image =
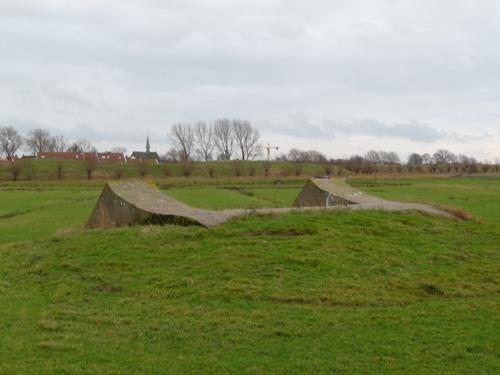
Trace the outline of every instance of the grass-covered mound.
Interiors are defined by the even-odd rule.
[[[451,220],[414,213],[350,212],[309,212],[239,219],[210,230],[196,227],[146,227],[104,231],[86,231],[82,228],[97,199],[103,183],[9,183],[0,186],[0,374],[159,373],[450,373],[498,373],[500,340],[500,227],[498,223],[498,179],[427,179],[360,181],[362,188],[391,199],[419,199],[467,209],[482,222]],[[238,204],[240,199],[256,199],[271,203],[290,200],[294,184],[279,186],[248,184],[237,187],[235,181],[213,181],[219,195],[207,202]],[[203,180],[194,180],[195,188],[181,183],[164,187],[196,200],[195,190],[204,191]],[[220,195],[227,191],[234,200]]]
[[[499,232],[497,227],[464,223],[416,214],[391,214],[375,212],[340,212],[333,215],[326,213],[289,214],[281,217],[253,217],[233,222],[212,230],[198,228],[152,227],[55,235],[43,240],[0,247],[0,343],[0,361],[3,373],[166,373],[206,372],[213,373],[362,372],[493,373],[499,364],[498,296]]]

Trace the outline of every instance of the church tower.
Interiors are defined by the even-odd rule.
[[[147,137],[146,148],[146,152],[149,153],[150,153],[150,149],[149,134]]]

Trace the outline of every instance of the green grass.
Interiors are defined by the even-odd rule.
[[[54,234],[59,230],[69,231],[82,228],[91,211],[100,192],[101,185],[84,184],[79,186],[66,184],[8,184],[0,186],[0,243],[5,244],[17,241],[27,241],[44,237]]]
[[[291,207],[291,206],[297,197],[300,192],[301,188],[260,188],[258,189],[247,189],[247,191],[254,195],[254,196],[269,202],[272,204],[272,207]]]
[[[500,226],[488,208],[497,206],[500,196],[492,194],[499,181],[478,179],[453,182],[427,179],[420,182],[403,180],[411,197],[434,197],[441,203],[443,184],[447,184],[449,193],[463,198],[454,200],[457,206],[470,204],[464,196],[490,197],[470,206],[483,223],[463,222],[414,213],[350,212],[305,212],[274,216],[253,216],[232,221],[211,230],[195,227],[146,227],[101,231],[81,230],[99,194],[100,184],[0,184],[0,212],[33,211],[0,219],[0,374],[245,373],[334,373],[497,374],[500,369]],[[233,189],[213,189],[221,193],[283,204],[293,199],[293,189],[241,185],[244,194]],[[406,198],[395,180],[372,187],[367,180],[353,182],[386,197]],[[194,195],[196,189],[185,187],[177,190]]]
[[[169,189],[165,192],[170,196],[191,206],[206,209],[213,209],[218,210],[236,208],[256,208],[279,207],[290,207],[301,189],[295,188],[224,188],[181,188],[179,189]]]
[[[193,162],[193,168],[190,177],[209,177],[209,169],[214,169],[214,180],[236,176],[235,167],[236,162],[240,166],[242,179],[251,176],[250,170],[254,169],[254,178],[264,178],[266,161],[246,161],[242,162],[228,161],[213,161],[211,162]],[[57,170],[58,162],[47,160],[21,160],[20,164],[21,168],[20,180],[57,180]],[[93,178],[100,179],[116,178],[117,171],[120,171],[124,178],[139,177],[139,172],[137,164],[131,163],[126,164],[104,163],[98,163],[93,173]],[[167,163],[167,167],[163,164],[148,163],[145,167],[146,176],[158,178],[165,177],[165,166],[169,172],[167,179],[185,176],[182,163]],[[63,161],[63,180],[72,179],[88,179],[84,163],[80,161]],[[288,179],[293,175],[295,164],[290,162],[272,161],[269,165],[268,175],[273,178],[284,178]],[[303,163],[301,176],[312,176],[325,174],[322,164],[313,163]],[[0,181],[7,181],[11,179],[8,163],[0,163]]]
[[[448,206],[460,207],[483,220],[494,223],[500,222],[500,176],[484,177],[444,178],[403,178],[369,179],[351,179],[351,184],[365,191],[387,199],[428,203],[436,203]]]

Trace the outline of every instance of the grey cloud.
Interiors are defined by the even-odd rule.
[[[91,100],[84,96],[72,91],[59,86],[46,84],[41,87],[46,95],[54,99],[62,102],[66,105],[73,105],[79,107],[83,107],[87,109],[92,108]]]
[[[278,124],[268,124],[267,129],[280,133],[299,138],[330,140],[341,137],[350,136],[354,136],[383,138],[399,138],[417,142],[425,143],[434,142],[450,136],[450,134],[414,120],[404,123],[395,124],[393,125],[372,119],[342,120],[325,119],[319,122],[312,119],[305,113],[299,112],[287,116],[286,126]]]
[[[268,129],[287,135],[299,138],[331,140],[331,139],[335,138],[335,133],[326,127],[324,125],[313,120],[305,113],[301,112],[291,114],[287,116],[286,125],[278,124],[268,125]]]
[[[12,126],[22,135],[26,135],[30,129],[41,128],[48,130],[53,135],[64,135],[68,140],[73,141],[77,139],[87,139],[93,142],[102,142],[116,145],[141,143],[145,142],[146,136],[149,133],[151,139],[160,144],[166,142],[166,133],[160,132],[154,130],[150,131],[146,129],[141,128],[133,130],[122,131],[104,126],[97,127],[83,123],[77,123],[76,125],[63,129],[48,123],[44,123],[27,119],[16,118],[0,119],[0,126]]]
[[[422,124],[414,120],[407,123],[403,123],[392,125],[386,124],[376,120],[370,119],[361,119],[363,120],[345,121],[339,121],[325,120],[325,122],[332,131],[348,135],[402,138],[417,142],[433,142],[446,137],[446,133],[437,130],[425,124]]]
[[[310,140],[337,140],[341,136],[389,137],[419,142],[453,141],[459,148],[468,138],[470,122],[479,128],[475,141],[497,128],[500,115],[498,108],[500,77],[497,73],[500,56],[498,47],[500,4],[497,0],[397,0],[375,0],[368,3],[364,0],[257,0],[247,1],[215,0],[122,0],[118,8],[113,0],[90,0],[78,2],[23,0],[2,0],[0,6],[0,98],[3,117],[26,117],[70,132],[79,123],[91,124],[105,133],[94,136],[108,138],[129,131],[133,134],[138,125],[161,134],[170,123],[181,120],[210,119],[227,114],[269,124],[269,131]],[[377,142],[366,139],[368,149]],[[420,121],[401,122],[413,117]]]

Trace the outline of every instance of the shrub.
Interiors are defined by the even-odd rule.
[[[147,165],[145,161],[141,160],[139,160],[136,165],[136,169],[139,176],[141,177],[145,177],[147,173]]]
[[[244,166],[242,162],[238,160],[236,160],[233,162],[233,166],[234,172],[236,177],[239,177],[243,175],[244,171]]]
[[[265,161],[267,162],[264,162],[264,174],[267,178],[270,174],[271,164],[269,161]]]
[[[210,178],[213,178],[215,174],[215,168],[213,166],[209,166],[207,169],[207,171],[209,175]]]
[[[97,162],[95,158],[91,157],[84,160],[84,168],[87,174],[87,178],[90,180],[92,177],[92,175],[97,165]]]
[[[22,168],[21,164],[17,161],[14,161],[10,163],[8,168],[10,177],[13,181],[17,181],[21,173],[22,169]]]
[[[161,167],[161,170],[164,177],[170,177],[172,174],[172,170],[169,164],[167,163],[163,163]]]
[[[255,176],[257,171],[256,166],[252,163],[248,168],[248,172],[251,177],[254,177]]]
[[[116,179],[121,179],[123,176],[125,172],[124,167],[120,165],[119,165],[115,168],[114,175]]]
[[[194,170],[194,165],[192,161],[186,161],[182,163],[182,170],[183,176],[187,178],[191,176]]]
[[[295,163],[293,167],[295,177],[296,176],[300,176],[302,174],[303,168],[303,164],[301,163]]]
[[[333,165],[329,163],[325,163],[323,166],[324,171],[327,176],[330,177],[332,175],[333,169]]]
[[[58,161],[56,164],[56,176],[58,180],[62,180],[63,176],[63,169],[64,165],[63,161]]]

